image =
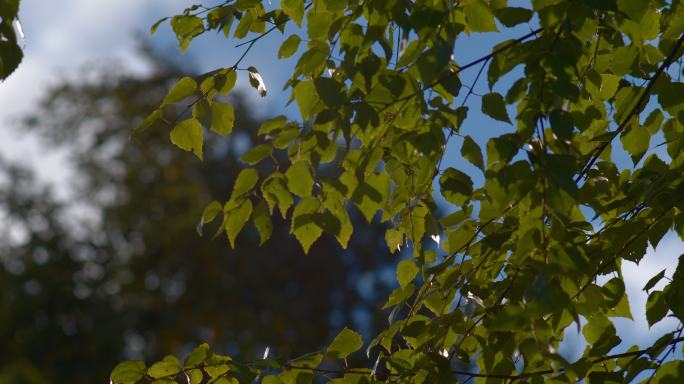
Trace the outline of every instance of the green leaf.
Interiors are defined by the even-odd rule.
[[[505,305],[502,309],[497,312],[491,320],[487,322],[488,329],[495,331],[509,332],[511,331],[515,332],[525,328],[529,324],[530,320],[521,306],[513,303],[510,303]]]
[[[216,217],[218,213],[222,211],[222,207],[220,203],[216,201],[212,201],[211,203],[206,206],[203,212],[201,219],[196,228],[199,235],[202,236],[203,234],[203,228],[204,224],[212,222]]]
[[[464,158],[484,172],[484,162],[482,153],[481,149],[477,143],[469,136],[465,136],[463,144],[461,148],[461,154]]]
[[[230,367],[226,364],[221,364],[215,365],[209,365],[203,368],[209,376],[214,379],[218,378],[220,379],[213,381],[209,381],[213,383],[230,384],[234,382],[224,381],[220,378],[230,371]]]
[[[388,173],[372,172],[364,176],[361,180],[354,178],[343,179],[344,184],[346,181],[348,187],[353,191],[350,198],[359,208],[365,219],[370,222],[376,214],[378,209],[382,209],[388,198],[390,187],[390,179]]]
[[[643,16],[649,8],[649,1],[633,0],[617,0],[617,5],[619,10],[625,14],[633,20],[638,22]]]
[[[651,136],[650,132],[644,127],[635,123],[630,125],[632,126],[621,135],[620,139],[625,150],[630,154],[634,164],[637,164],[646,152],[648,150]]]
[[[328,36],[328,31],[332,22],[332,15],[328,12],[314,9],[314,10],[308,12],[306,17],[307,21],[307,33],[308,37],[312,40],[320,40],[325,41]]]
[[[299,46],[301,39],[298,35],[294,34],[288,37],[281,45],[278,52],[278,58],[281,59],[288,58],[295,54]]]
[[[0,21],[0,80],[4,80],[16,70],[23,58],[23,52],[17,43],[15,34],[13,30],[12,23],[13,17],[8,17],[7,20]]]
[[[309,44],[309,49],[302,54],[296,65],[296,70],[308,76],[312,76],[319,74],[324,68],[330,53],[330,47],[325,43],[315,41]]]
[[[314,85],[321,101],[327,106],[332,109],[336,109],[343,105],[346,100],[343,86],[335,80],[330,78],[319,77],[314,80]]]
[[[488,6],[479,0],[468,0],[464,5],[464,11],[468,27],[474,32],[494,32],[499,31],[495,23],[494,16]]]
[[[281,0],[280,5],[284,13],[286,14],[296,23],[297,27],[301,27],[301,23],[304,15],[304,0]]]
[[[254,208],[252,215],[252,219],[259,233],[260,237],[260,245],[263,245],[271,237],[273,229],[273,225],[271,219],[268,209],[263,201],[259,201]]]
[[[245,153],[243,155],[240,160],[248,164],[253,165],[257,164],[263,160],[269,157],[273,154],[273,149],[272,145],[268,144],[259,144],[254,147]]]
[[[139,132],[148,128],[154,124],[162,118],[162,113],[160,109],[156,109],[146,117],[141,124],[140,124],[134,129],[132,133],[133,135]]]
[[[339,359],[343,359],[352,353],[360,349],[363,345],[363,341],[360,334],[346,327],[335,337],[325,353],[332,358]]]
[[[602,292],[604,297],[603,303],[610,309],[607,314],[611,317],[623,317],[633,319],[630,308],[623,280],[619,278],[613,278],[606,283],[602,288]]]
[[[232,104],[215,102],[211,106],[212,113],[211,130],[224,137],[231,133],[234,125],[234,110]]]
[[[259,135],[265,135],[283,127],[287,121],[286,117],[282,115],[266,120],[261,124],[260,128],[257,133]]]
[[[401,286],[397,288],[390,294],[387,302],[383,305],[382,309],[386,309],[404,303],[412,296],[415,291],[415,287],[413,284],[409,284],[401,288]]]
[[[16,17],[19,11],[19,6],[20,0],[3,0],[0,4],[0,18],[7,19],[11,21]]]
[[[244,168],[239,174],[234,184],[230,199],[234,201],[252,191],[259,179],[259,175],[257,170],[253,168]]]
[[[643,290],[647,292],[655,286],[665,275],[666,269],[664,269],[650,279],[649,280],[643,288]]]
[[[211,354],[208,343],[202,343],[193,350],[184,361],[184,367],[188,368],[191,367],[195,367],[200,364],[204,362]]]
[[[444,196],[447,201],[457,205],[463,205],[470,199],[473,192],[473,184],[471,178],[466,174],[454,168],[447,168],[441,176],[439,181],[442,195]]]
[[[287,211],[294,201],[292,194],[288,191],[285,177],[280,173],[276,172],[267,177],[263,182],[261,187],[263,196],[269,207],[269,211],[272,212],[276,205],[280,208],[281,213],[284,219]]]
[[[187,378],[188,382],[188,384],[201,384],[204,378],[204,375],[201,369],[194,368],[196,369],[190,369],[186,371]]]
[[[294,91],[294,96],[299,108],[301,116],[305,120],[313,116],[319,101],[314,83],[311,81],[302,81],[295,86]]]
[[[235,241],[239,233],[241,232],[245,225],[249,220],[253,207],[251,200],[245,199],[237,208],[226,213],[227,217],[226,222],[226,231],[230,244],[231,248],[235,249]]]
[[[150,31],[150,35],[154,35],[156,32],[161,23],[162,23],[170,18],[167,17],[165,17],[160,19],[151,26]]]
[[[653,384],[680,384],[682,379],[684,376],[684,361],[680,360],[673,360],[665,363],[660,366],[655,373]]]
[[[177,124],[172,130],[170,134],[171,142],[180,148],[186,151],[191,151],[202,161],[203,131],[202,126],[198,120],[191,118],[192,119],[187,119]]]
[[[677,267],[672,277],[672,281],[666,289],[666,301],[670,309],[673,313],[680,321],[684,321],[684,254],[680,255]]]
[[[234,34],[235,39],[241,39],[245,37],[249,33],[251,26],[255,23],[256,15],[252,10],[247,10],[249,11],[244,12],[241,17],[239,22],[235,29]]]
[[[420,40],[411,40],[408,44],[402,51],[398,62],[397,63],[397,67],[403,67],[408,65],[414,62],[421,54],[425,48],[425,43]]]
[[[281,379],[278,376],[274,375],[268,375],[270,376],[265,376],[261,382],[263,384],[281,384],[283,383]]]
[[[439,78],[441,74],[448,66],[452,52],[452,47],[445,43],[442,42],[422,53],[415,63],[419,73],[421,81],[425,84],[431,85],[438,80],[442,83],[446,80],[446,77]],[[456,76],[449,76],[449,78],[456,78]]]
[[[666,29],[661,38],[668,39],[674,39],[680,36],[684,31],[684,5],[680,2],[676,8],[670,19]]]
[[[292,227],[291,231],[300,243],[305,253],[308,253],[311,246],[323,233],[321,226],[316,221],[316,214],[319,213],[320,203],[315,197],[304,197],[296,206],[292,215]]]
[[[482,112],[495,119],[504,122],[511,123],[510,119],[507,113],[505,103],[503,97],[498,93],[490,93],[482,96]]]
[[[163,360],[153,364],[147,371],[147,375],[153,378],[161,378],[168,377],[172,378],[181,372],[181,366],[179,360],[175,356],[169,355],[163,358]]]
[[[112,372],[111,377],[113,384],[134,384],[143,378],[145,371],[145,366],[144,362],[140,361],[125,361],[120,363],[116,366]]]
[[[649,326],[650,327],[665,317],[668,311],[668,307],[665,300],[665,296],[662,291],[653,291],[649,296],[646,305],[646,315]]]
[[[615,329],[613,324],[605,315],[599,314],[594,315],[583,328],[582,331],[585,338],[588,343],[593,345],[600,341],[605,335],[615,335]]]
[[[612,57],[612,70],[614,74],[618,76],[622,76],[627,74],[631,72],[635,62],[639,54],[638,48],[632,45],[617,47],[613,52]]]
[[[234,69],[230,68],[226,72],[215,76],[215,90],[221,94],[226,95],[234,88],[237,78],[237,74]]]
[[[314,181],[308,161],[303,160],[295,163],[290,166],[285,173],[288,189],[293,193],[301,197],[306,197],[311,196]]]
[[[198,88],[197,82],[193,79],[189,77],[183,77],[173,86],[164,99],[161,106],[181,101],[188,97],[197,92]]]
[[[531,10],[525,8],[517,7],[504,7],[506,8],[501,8],[494,11],[494,14],[501,23],[507,27],[513,27],[519,24],[526,23],[530,20],[533,14]]]
[[[171,18],[170,25],[175,33],[181,49],[184,54],[189,46],[189,45],[193,38],[203,32],[204,32],[204,24],[202,19],[196,16],[188,15],[178,15]]]
[[[658,93],[658,101],[661,105],[669,114],[676,118],[681,122],[684,121],[684,84],[679,82],[674,82],[662,87]]]
[[[412,258],[411,258],[400,261],[397,267],[397,279],[401,287],[404,287],[410,283],[415,278],[417,274],[420,270]]]
[[[601,88],[599,92],[599,98],[606,100],[611,99],[615,94],[618,88],[620,77],[615,75],[607,74],[601,74]]]

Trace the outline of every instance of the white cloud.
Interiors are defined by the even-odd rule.
[[[35,167],[42,179],[52,182],[61,190],[65,190],[70,175],[64,160],[64,154],[44,150],[34,137],[18,134],[12,120],[30,110],[37,100],[53,82],[58,73],[71,73],[85,63],[94,61],[119,60],[135,67],[134,53],[135,45],[132,32],[138,30],[146,31],[156,19],[181,10],[183,4],[161,0],[150,0],[143,2],[135,0],[68,0],[62,1],[26,0],[21,3],[20,16],[25,35],[24,60],[16,71],[4,82],[0,84],[0,132],[4,139],[0,143],[0,155]]]
[[[645,308],[648,295],[642,289],[649,279],[666,268],[665,276],[671,277],[677,265],[679,255],[684,254],[684,243],[675,232],[669,232],[661,241],[655,250],[649,247],[646,255],[638,265],[630,262],[624,262],[622,269],[631,309],[635,321],[624,319],[617,319],[616,324],[619,336],[625,340],[643,347],[647,347],[658,337],[675,329],[680,321],[670,317],[659,322],[649,329],[645,313]],[[661,289],[668,282],[664,279],[653,289]]]

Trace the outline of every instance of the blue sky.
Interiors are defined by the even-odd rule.
[[[190,2],[162,0],[65,0],[57,2],[41,0],[23,0],[20,14],[25,36],[25,58],[16,72],[0,86],[0,131],[5,139],[0,142],[0,155],[32,165],[44,181],[54,184],[61,197],[67,198],[73,176],[63,154],[57,151],[46,151],[35,137],[19,134],[11,120],[22,113],[28,111],[49,84],[54,84],[60,77],[77,74],[79,67],[87,63],[118,61],[134,72],[145,72],[144,63],[135,55],[134,32],[139,31],[146,33],[153,22],[162,17],[181,11]],[[684,243],[671,232],[662,241],[657,250],[651,249],[638,267],[629,261],[622,265],[635,321],[617,320],[619,333],[627,343],[648,346],[650,341],[675,327],[677,323],[671,319],[665,320],[648,330],[644,312],[646,296],[641,289],[648,279],[667,266],[667,276],[672,274],[678,255],[684,252]],[[264,117],[283,113],[296,118],[296,110],[285,105],[289,95],[281,90],[294,64],[294,60],[279,62],[275,54],[282,38],[279,33],[274,33],[258,43],[245,59],[244,66],[254,65],[259,69],[268,89],[268,97],[262,98],[248,86],[246,74],[242,73],[238,80],[256,111]],[[232,65],[243,49],[234,47],[234,43],[212,33],[196,40],[191,46],[186,56],[201,71]],[[472,116],[462,128],[462,133],[472,135],[483,148],[487,138],[511,130],[509,126],[480,115],[479,97],[471,97],[468,104]],[[455,50],[456,59],[461,65],[488,53],[491,47],[502,40],[502,36],[492,34],[475,36],[460,41]],[[460,139],[454,139],[447,150],[448,166],[458,167],[475,176],[478,170],[459,160]],[[167,25],[163,25],[151,41],[160,47],[174,49],[175,41]],[[623,167],[632,167],[628,157],[614,150],[616,158]],[[512,38],[529,32],[528,26],[520,26],[506,36]],[[470,84],[478,68],[463,72],[463,84]],[[494,90],[505,89],[521,72],[501,81]],[[485,75],[476,86],[477,93],[488,93]],[[574,343],[565,347],[568,351],[573,350]],[[569,331],[570,337],[577,334],[573,331]]]

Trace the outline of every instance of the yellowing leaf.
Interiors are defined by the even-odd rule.
[[[253,67],[249,67],[248,70],[250,85],[258,90],[261,97],[266,97],[267,91],[263,79],[257,70]]]

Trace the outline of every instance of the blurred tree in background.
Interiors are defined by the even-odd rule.
[[[68,150],[78,176],[68,203],[58,200],[50,189],[41,186],[27,170],[5,162],[0,165],[0,337],[4,341],[0,354],[0,383],[94,383],[106,378],[114,364],[124,358],[156,358],[167,353],[185,353],[200,341],[210,342],[214,348],[248,360],[259,358],[267,346],[280,356],[299,354],[319,347],[345,324],[354,324],[356,328],[374,335],[382,324],[376,316],[378,306],[395,283],[381,227],[362,223],[360,214],[352,215],[357,233],[343,252],[333,237],[318,242],[305,257],[284,220],[273,220],[273,239],[260,248],[257,230],[242,232],[235,250],[230,250],[224,236],[209,240],[218,226],[205,225],[203,238],[194,232],[207,201],[226,199],[241,168],[237,158],[255,143],[259,123],[239,95],[231,99],[236,114],[234,134],[230,138],[207,141],[204,163],[168,144],[168,132],[161,127],[148,130],[130,142],[130,130],[155,106],[181,74],[189,71],[148,49],[142,50],[152,69],[150,76],[132,76],[115,65],[87,68],[78,80],[66,79],[48,92],[35,112],[24,120],[25,127],[40,134],[48,146]],[[384,268],[389,274],[367,273]]]

